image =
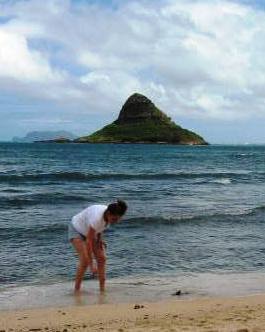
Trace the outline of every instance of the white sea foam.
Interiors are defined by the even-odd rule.
[[[220,184],[224,185],[228,185],[232,183],[231,179],[227,178],[219,178],[221,179],[217,179],[212,182]]]

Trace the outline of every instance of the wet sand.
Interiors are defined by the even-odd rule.
[[[6,331],[54,332],[108,331],[123,332],[128,331],[132,332],[153,331],[204,331],[213,332],[221,331],[254,332],[265,331],[265,295],[256,295],[246,297],[181,300],[174,298],[169,301],[164,301],[153,303],[144,303],[108,304],[85,306],[47,308],[13,311],[0,311],[0,332]]]

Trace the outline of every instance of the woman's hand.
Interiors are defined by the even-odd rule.
[[[98,274],[98,270],[96,266],[92,263],[90,267],[90,270],[93,276],[96,276]]]

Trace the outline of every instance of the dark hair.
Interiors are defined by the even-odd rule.
[[[125,213],[127,209],[127,205],[124,201],[120,200],[117,200],[117,202],[109,204],[107,210],[108,211],[112,214],[115,215],[123,216]]]

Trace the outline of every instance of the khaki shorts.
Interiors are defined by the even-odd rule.
[[[73,221],[69,222],[68,227],[68,240],[70,241],[75,238],[78,238],[84,241],[86,240],[86,237],[78,232],[74,227],[72,223],[72,222]]]

